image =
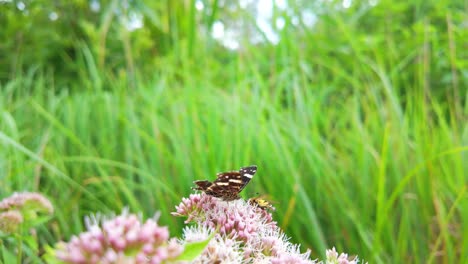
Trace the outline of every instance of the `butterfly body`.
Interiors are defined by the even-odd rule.
[[[208,195],[219,198],[226,201],[230,201],[235,200],[240,198],[239,194],[250,181],[257,170],[257,166],[253,165],[252,166],[242,167],[239,171],[235,171],[223,172],[217,174],[217,179],[212,182],[206,180],[196,181],[194,182],[197,186],[192,189],[196,190],[200,190]]]

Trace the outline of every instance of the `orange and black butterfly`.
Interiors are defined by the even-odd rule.
[[[238,171],[221,172],[217,174],[217,178],[215,181],[211,182],[207,180],[195,181],[194,183],[198,186],[191,188],[195,190],[200,190],[208,195],[219,198],[226,201],[230,201],[235,200],[240,198],[239,194],[249,182],[257,171],[257,165],[250,165],[252,166],[243,167]]]

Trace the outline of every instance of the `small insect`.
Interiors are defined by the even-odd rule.
[[[276,210],[274,206],[268,201],[262,198],[262,196],[259,196],[251,198],[248,201],[248,203],[264,210],[269,210],[274,211]]]
[[[219,198],[226,201],[230,201],[235,200],[240,198],[239,194],[249,182],[257,171],[257,165],[250,165],[252,166],[243,167],[238,171],[222,172],[217,174],[217,178],[215,181],[211,182],[207,180],[195,181],[194,183],[198,186],[191,188],[195,190],[200,190],[208,195]]]

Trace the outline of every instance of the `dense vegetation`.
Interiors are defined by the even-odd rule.
[[[376,1],[371,6],[365,1],[354,1],[349,8],[342,8],[341,2],[315,3],[296,1],[287,10],[275,9],[273,16],[283,18],[286,26],[277,30],[280,38],[276,45],[266,41],[253,44],[246,38],[240,39],[241,49],[226,49],[208,34],[217,20],[232,23],[240,19],[260,36],[247,9],[226,7],[223,1],[204,1],[206,9],[196,10],[194,1],[129,1],[128,6],[113,2],[100,2],[100,9],[94,12],[87,1],[27,1],[24,9],[11,2],[0,3],[0,182],[0,198],[22,190],[42,192],[52,200],[56,209],[54,218],[37,231],[40,244],[51,244],[68,238],[83,229],[83,216],[96,212],[119,211],[127,205],[131,211],[151,215],[158,210],[162,212],[160,222],[170,226],[172,235],[180,234],[182,222],[169,214],[181,198],[190,194],[193,179],[214,179],[216,172],[257,163],[259,172],[243,192],[244,197],[267,193],[276,203],[275,218],[296,243],[300,243],[318,257],[331,245],[373,263],[462,263],[468,261],[468,138],[467,8],[462,1],[414,1],[410,2]],[[314,10],[318,21],[312,26],[294,22],[300,12],[307,8]],[[141,14],[145,27],[129,32],[124,21],[134,13]],[[24,251],[32,256],[41,252]]]

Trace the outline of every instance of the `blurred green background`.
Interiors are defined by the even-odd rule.
[[[65,1],[16,1],[2,0],[0,6],[0,198],[17,191],[37,191],[49,196],[56,208],[55,217],[38,231],[37,239],[41,245],[51,245],[83,230],[83,217],[94,212],[120,212],[125,206],[148,217],[161,210],[160,224],[170,226],[171,235],[180,237],[183,221],[169,215],[182,198],[190,195],[193,180],[215,179],[215,173],[254,164],[259,166],[257,174],[242,194],[245,198],[266,193],[277,207],[274,217],[294,242],[311,249],[314,258],[323,257],[326,249],[333,247],[374,263],[468,263],[468,98],[467,1],[362,1],[250,0],[124,1],[77,0]],[[40,249],[24,250],[27,258],[35,260],[44,252]]]

